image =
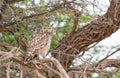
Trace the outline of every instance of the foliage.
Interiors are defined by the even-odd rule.
[[[86,8],[90,5],[91,5],[96,8],[99,8],[93,3],[96,3],[96,0],[92,3],[88,1],[80,0],[81,1],[73,0],[69,1],[65,0],[24,0],[2,0],[0,3],[0,62],[0,66],[2,65],[3,68],[0,68],[0,78],[5,77],[6,77],[6,71],[7,73],[7,78],[10,78],[9,75],[14,76],[19,76],[20,72],[24,71],[21,69],[25,69],[25,73],[24,73],[27,77],[31,76],[33,78],[37,77],[36,76],[36,71],[38,74],[38,78],[41,72],[43,76],[45,76],[50,78],[54,78],[52,76],[55,78],[59,78],[58,75],[62,78],[67,78],[69,74],[72,78],[76,78],[71,76],[73,74],[78,77],[92,77],[93,73],[98,73],[98,78],[104,77],[104,78],[116,76],[119,78],[120,74],[119,71],[114,72],[117,74],[112,73],[112,75],[108,75],[109,72],[105,71],[105,68],[113,65],[114,67],[119,68],[119,60],[113,59],[109,59],[111,60],[107,59],[114,54],[118,51],[119,51],[119,47],[118,49],[111,48],[110,52],[105,50],[110,49],[103,46],[98,46],[94,47],[95,45],[91,47],[89,47],[91,44],[100,42],[103,39],[109,36],[118,29],[112,26],[116,25],[115,26],[119,25],[119,18],[116,17],[115,20],[113,19],[110,18],[109,13],[107,13],[100,18],[96,18],[96,14],[95,14],[91,16],[89,10]],[[55,28],[54,35],[52,40],[50,53],[53,58],[49,58],[45,58],[39,61],[39,63],[35,61],[30,61],[27,65],[24,61],[26,53],[27,48],[27,44],[30,38],[32,38],[36,33],[40,32],[42,26],[43,26],[46,25],[52,26]],[[119,5],[116,5],[112,10],[116,9],[113,13],[113,17],[119,15]],[[103,53],[105,57],[101,58],[100,59],[101,54],[98,53]],[[110,22],[115,21],[114,25]],[[109,61],[113,64],[108,65]],[[25,66],[27,66],[25,68],[21,68]],[[9,72],[11,68],[12,72]],[[116,21],[116,19],[118,19],[118,21]],[[95,55],[97,55],[96,57],[95,59]],[[37,69],[38,71],[34,70]],[[111,13],[111,8],[110,11]],[[53,53],[55,52],[56,54]],[[87,54],[88,51],[88,56]],[[103,52],[108,52],[106,53]],[[36,57],[35,60],[37,59]],[[68,74],[65,73],[67,72]],[[62,75],[63,77],[60,76]],[[49,53],[48,56],[49,57]]]

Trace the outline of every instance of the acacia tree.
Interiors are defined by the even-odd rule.
[[[118,30],[120,25],[120,0],[112,0],[110,1],[110,5],[107,11],[104,15],[97,17],[97,19],[90,17],[85,15],[84,11],[87,4],[90,4],[89,0],[88,1],[84,0],[81,0],[77,2],[76,0],[69,1],[65,0],[60,1],[48,0],[47,2],[43,0],[39,0],[36,4],[34,0],[1,0],[0,5],[0,33],[1,37],[0,38],[0,62],[1,60],[0,67],[1,65],[0,72],[0,77],[3,78],[17,78],[15,77],[25,78],[29,77],[30,78],[80,78],[87,78],[91,77],[92,73],[104,74],[103,75],[103,76],[112,77],[108,74],[114,75],[118,73],[119,71],[120,64],[120,60],[116,59],[109,59],[107,58],[120,50],[120,48],[108,55],[104,58],[98,62],[94,64],[90,60],[88,61],[83,61],[83,63],[76,66],[75,66],[73,62],[76,58],[79,59],[91,48],[97,44],[97,43],[106,38],[110,36],[110,35]],[[25,58],[27,42],[32,35],[36,34],[40,30],[40,26],[45,25],[49,25],[52,23],[57,23],[56,29],[56,33],[53,38],[51,49],[49,52],[50,56],[46,58],[39,60],[34,60],[28,63],[25,63]],[[88,21],[92,21],[91,22],[84,26],[80,27],[80,23],[85,20],[86,18],[88,23]],[[114,72],[111,72],[104,70],[108,67],[114,67],[116,68]],[[92,47],[88,47],[92,44],[94,44]],[[83,9],[79,11],[79,7]]]

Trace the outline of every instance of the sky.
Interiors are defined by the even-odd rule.
[[[110,46],[115,46],[120,45],[120,29],[114,33],[109,37],[103,40],[99,43],[99,45]]]

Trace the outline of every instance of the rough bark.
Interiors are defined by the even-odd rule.
[[[87,50],[88,50],[88,46],[96,42],[98,42],[110,36],[110,35],[118,30],[120,26],[120,0],[112,0],[110,4],[110,6],[107,11],[106,14],[105,14],[97,19],[93,21],[79,29],[75,32],[65,36],[63,40],[62,39],[60,43],[57,47],[56,50],[60,52],[69,54],[76,55]],[[74,59],[74,57],[70,56],[63,55],[60,53],[55,53],[57,54],[53,54],[53,57],[57,58],[66,70],[69,68],[72,63]]]

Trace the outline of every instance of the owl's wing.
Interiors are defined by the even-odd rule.
[[[49,36],[47,33],[40,33],[38,34],[34,37],[28,42],[27,52],[30,54],[36,54],[35,51],[38,50],[39,50],[46,46],[48,42],[47,43]]]
[[[39,53],[40,49],[41,49],[47,45],[48,38],[48,34],[44,33],[40,33],[38,34],[30,40],[28,42],[27,50],[27,54],[25,60],[28,61],[32,60],[33,59],[37,56],[39,55]]]

